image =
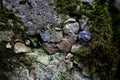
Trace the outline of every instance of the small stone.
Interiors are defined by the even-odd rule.
[[[30,70],[30,75],[29,80],[36,80],[37,78],[37,72],[35,68],[36,67],[32,67]]]
[[[78,40],[79,38],[80,42],[84,41],[88,42],[87,41],[91,40],[91,33],[87,30],[82,30],[84,31],[80,31],[78,35]]]
[[[72,18],[67,19],[64,23],[66,23],[64,24],[71,22],[76,22],[76,20]]]
[[[47,30],[45,31],[40,33],[40,35],[43,41],[45,42],[50,40],[51,35],[49,30]]]
[[[56,26],[55,30],[60,31],[61,29],[57,27]]]
[[[69,35],[65,35],[64,38],[65,39],[72,43],[76,43],[75,42],[77,39],[77,35],[73,34]]]
[[[67,56],[65,58],[65,62],[68,62],[66,63],[70,62],[70,61],[73,56],[70,52],[68,55],[67,53]]]
[[[67,55],[65,58],[68,59],[72,58],[73,56],[74,55],[70,53],[68,54]]]
[[[73,46],[72,44],[71,52],[74,53],[80,49],[81,47],[81,45],[79,44],[74,44]]]
[[[12,40],[12,38],[14,35],[13,31],[0,31],[0,42],[3,41],[4,41],[8,42]]]
[[[63,35],[62,31],[60,31],[52,29],[50,32],[51,34],[51,38],[49,42],[60,42],[62,40],[63,36]]]
[[[26,40],[25,43],[26,45],[30,45],[30,40]]]
[[[13,46],[9,43],[7,43],[6,45],[6,49],[7,48],[11,49],[12,47]]]
[[[59,44],[57,45],[60,50],[67,53],[68,52],[70,51],[72,45],[68,40],[64,40]]]
[[[46,54],[42,54],[40,55],[36,58],[36,62],[43,63],[41,64],[48,65],[50,60],[49,61],[49,56]]]
[[[81,19],[79,20],[80,24],[80,29],[83,30],[85,29],[87,24],[88,18],[86,16],[82,15]]]
[[[43,47],[49,54],[54,54],[57,50],[56,45],[55,44],[45,43],[44,42]]]
[[[25,52],[23,53],[28,53],[32,51],[30,47],[27,47],[25,44],[18,42],[16,44],[15,42],[14,49],[15,53],[20,53]]]
[[[75,23],[69,23],[65,24],[63,29],[65,34],[71,34],[78,33],[79,29],[79,25],[76,21]]]

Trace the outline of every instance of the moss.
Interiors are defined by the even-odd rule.
[[[91,73],[91,75],[95,73],[97,73],[101,78],[101,80],[114,80],[114,74],[116,69],[115,64],[116,66],[117,50],[115,45],[113,45],[112,40],[113,36],[112,23],[112,19],[110,14],[108,10],[109,6],[109,0],[95,0],[94,6],[90,8],[86,8],[86,6],[81,3],[81,0],[80,3],[74,2],[70,1],[72,2],[67,3],[68,0],[65,0],[64,4],[61,0],[57,4],[58,12],[62,12],[61,13],[70,15],[72,17],[76,17],[77,20],[80,19],[81,15],[84,15],[88,17],[89,18],[88,25],[90,30],[92,34],[92,39],[90,43],[89,42],[89,47],[81,48],[78,52],[77,50],[76,55],[80,55],[78,56],[77,56],[84,65],[88,66]],[[77,13],[76,8],[77,4],[78,5],[80,6],[80,9]],[[66,7],[63,7],[64,6]]]

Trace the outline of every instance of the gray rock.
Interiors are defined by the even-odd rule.
[[[51,37],[50,31],[48,30],[45,31],[40,33],[41,37],[44,42],[49,41]]]
[[[8,42],[12,40],[12,38],[14,35],[13,31],[0,31],[0,42],[3,41],[7,41]]]
[[[51,34],[51,38],[49,42],[59,42],[63,39],[63,35],[62,31],[52,29],[51,31],[50,29]]]
[[[71,34],[78,33],[79,29],[79,24],[76,22],[72,23],[66,23],[63,28],[65,34]]]
[[[80,27],[81,30],[84,30],[86,28],[88,19],[86,16],[82,15],[81,19],[79,19]]]

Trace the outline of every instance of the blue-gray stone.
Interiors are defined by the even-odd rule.
[[[45,31],[40,33],[40,35],[43,41],[45,42],[50,40],[50,37],[51,35],[49,30],[47,30]]]
[[[87,41],[91,40],[91,33],[87,30],[83,30],[85,31],[80,31],[78,35],[78,39],[81,41],[83,41],[87,42]]]

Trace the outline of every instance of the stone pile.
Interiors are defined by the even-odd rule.
[[[18,15],[23,16],[21,20],[25,26],[26,30],[27,29],[26,33],[32,38],[25,39],[24,41],[19,38],[18,40],[19,35],[14,39],[15,43],[11,45],[10,43],[6,44],[6,48],[13,48],[15,53],[19,54],[24,53],[25,53],[25,59],[21,58],[23,62],[20,66],[13,71],[14,74],[11,76],[10,80],[88,80],[90,79],[85,77],[85,76],[89,77],[89,72],[87,68],[84,69],[82,65],[75,57],[74,54],[75,53],[81,49],[84,45],[78,44],[80,43],[84,43],[81,41],[87,42],[91,40],[91,33],[87,30],[83,30],[88,28],[86,28],[87,20],[88,20],[84,15],[83,20],[81,19],[81,22],[83,21],[83,24],[77,21],[73,18],[68,17],[70,18],[65,17],[65,21],[61,19],[61,18],[60,14],[56,13],[53,8],[52,6],[49,6],[46,0],[26,0],[28,1],[20,0],[4,0],[4,5],[10,10],[17,13]],[[8,40],[8,42],[9,42],[13,36],[12,34]],[[28,69],[28,66],[32,68],[33,69]],[[30,46],[33,44],[34,48]],[[35,36],[38,35],[37,37],[32,37]],[[84,71],[79,71],[82,69]]]

